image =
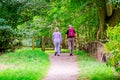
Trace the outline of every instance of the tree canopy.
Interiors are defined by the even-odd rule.
[[[0,13],[0,18],[5,20],[5,24],[11,26],[12,28],[16,28],[17,26],[18,25],[30,20],[34,18],[33,17],[36,15],[39,15],[41,11],[41,9],[45,8],[46,7],[46,3],[44,1],[38,0],[0,0],[0,9],[1,15]]]
[[[108,38],[106,36],[107,24],[110,26],[114,27],[116,25],[120,22],[120,0],[0,0],[0,26],[4,26],[7,25],[9,26],[23,36],[40,36],[42,35],[51,37],[51,35],[55,27],[57,27],[59,28],[61,32],[63,37],[65,37],[65,33],[69,24],[73,25],[77,33],[77,37],[79,38],[80,37],[85,38],[86,41],[97,40]],[[3,36],[2,33],[1,36]]]

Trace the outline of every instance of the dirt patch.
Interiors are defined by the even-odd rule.
[[[7,68],[7,66],[3,64],[0,64],[0,69]]]
[[[10,65],[0,64],[0,70],[2,70],[10,68],[14,68],[15,66],[14,65]]]
[[[52,54],[49,55],[50,61],[51,61],[51,65],[46,77],[42,80],[77,80],[78,76],[78,68],[75,54],[74,56],[69,56],[69,54],[67,53],[63,53],[65,54],[61,54],[60,56],[55,56]]]

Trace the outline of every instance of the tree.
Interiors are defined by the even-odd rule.
[[[96,37],[97,40],[106,38],[106,34],[107,24],[112,27],[113,27],[118,24],[118,23],[120,19],[120,0],[97,0],[99,5],[98,4],[99,12],[99,26],[97,30]]]
[[[13,38],[16,34],[16,32],[9,26],[0,26],[0,52],[6,51],[8,49],[12,48],[12,43],[14,39]]]
[[[12,28],[16,28],[17,26],[18,25],[27,21],[31,20],[33,17],[33,16],[38,15],[40,14],[41,10],[42,9],[46,7],[46,5],[45,1],[35,0],[0,0],[0,9],[1,15],[0,13],[1,18],[5,19],[6,21],[6,25],[8,25],[12,27]]]
[[[15,37],[17,37],[17,34],[15,34],[15,30],[17,30],[17,25],[21,24],[30,20],[32,20],[35,15],[40,15],[38,14],[44,15],[41,12],[42,9],[45,8],[46,8],[46,4],[47,4],[44,0],[40,1],[41,0],[0,0],[0,44],[2,47],[1,46],[0,51],[4,51],[11,48]]]

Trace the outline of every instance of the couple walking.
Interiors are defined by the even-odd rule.
[[[62,42],[62,38],[61,33],[60,33],[58,28],[56,26],[55,30],[52,35],[52,39],[54,46],[55,56],[58,55],[56,56],[60,56],[60,45]],[[68,30],[66,32],[66,37],[68,41],[68,47],[70,52],[70,56],[74,55],[73,54],[73,48],[74,44],[73,46],[75,37],[75,31],[72,26],[73,25],[69,25],[68,28]]]

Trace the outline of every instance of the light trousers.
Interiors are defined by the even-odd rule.
[[[54,42],[54,51],[58,53],[56,54],[60,54],[60,40],[58,39],[54,39],[53,44]]]

